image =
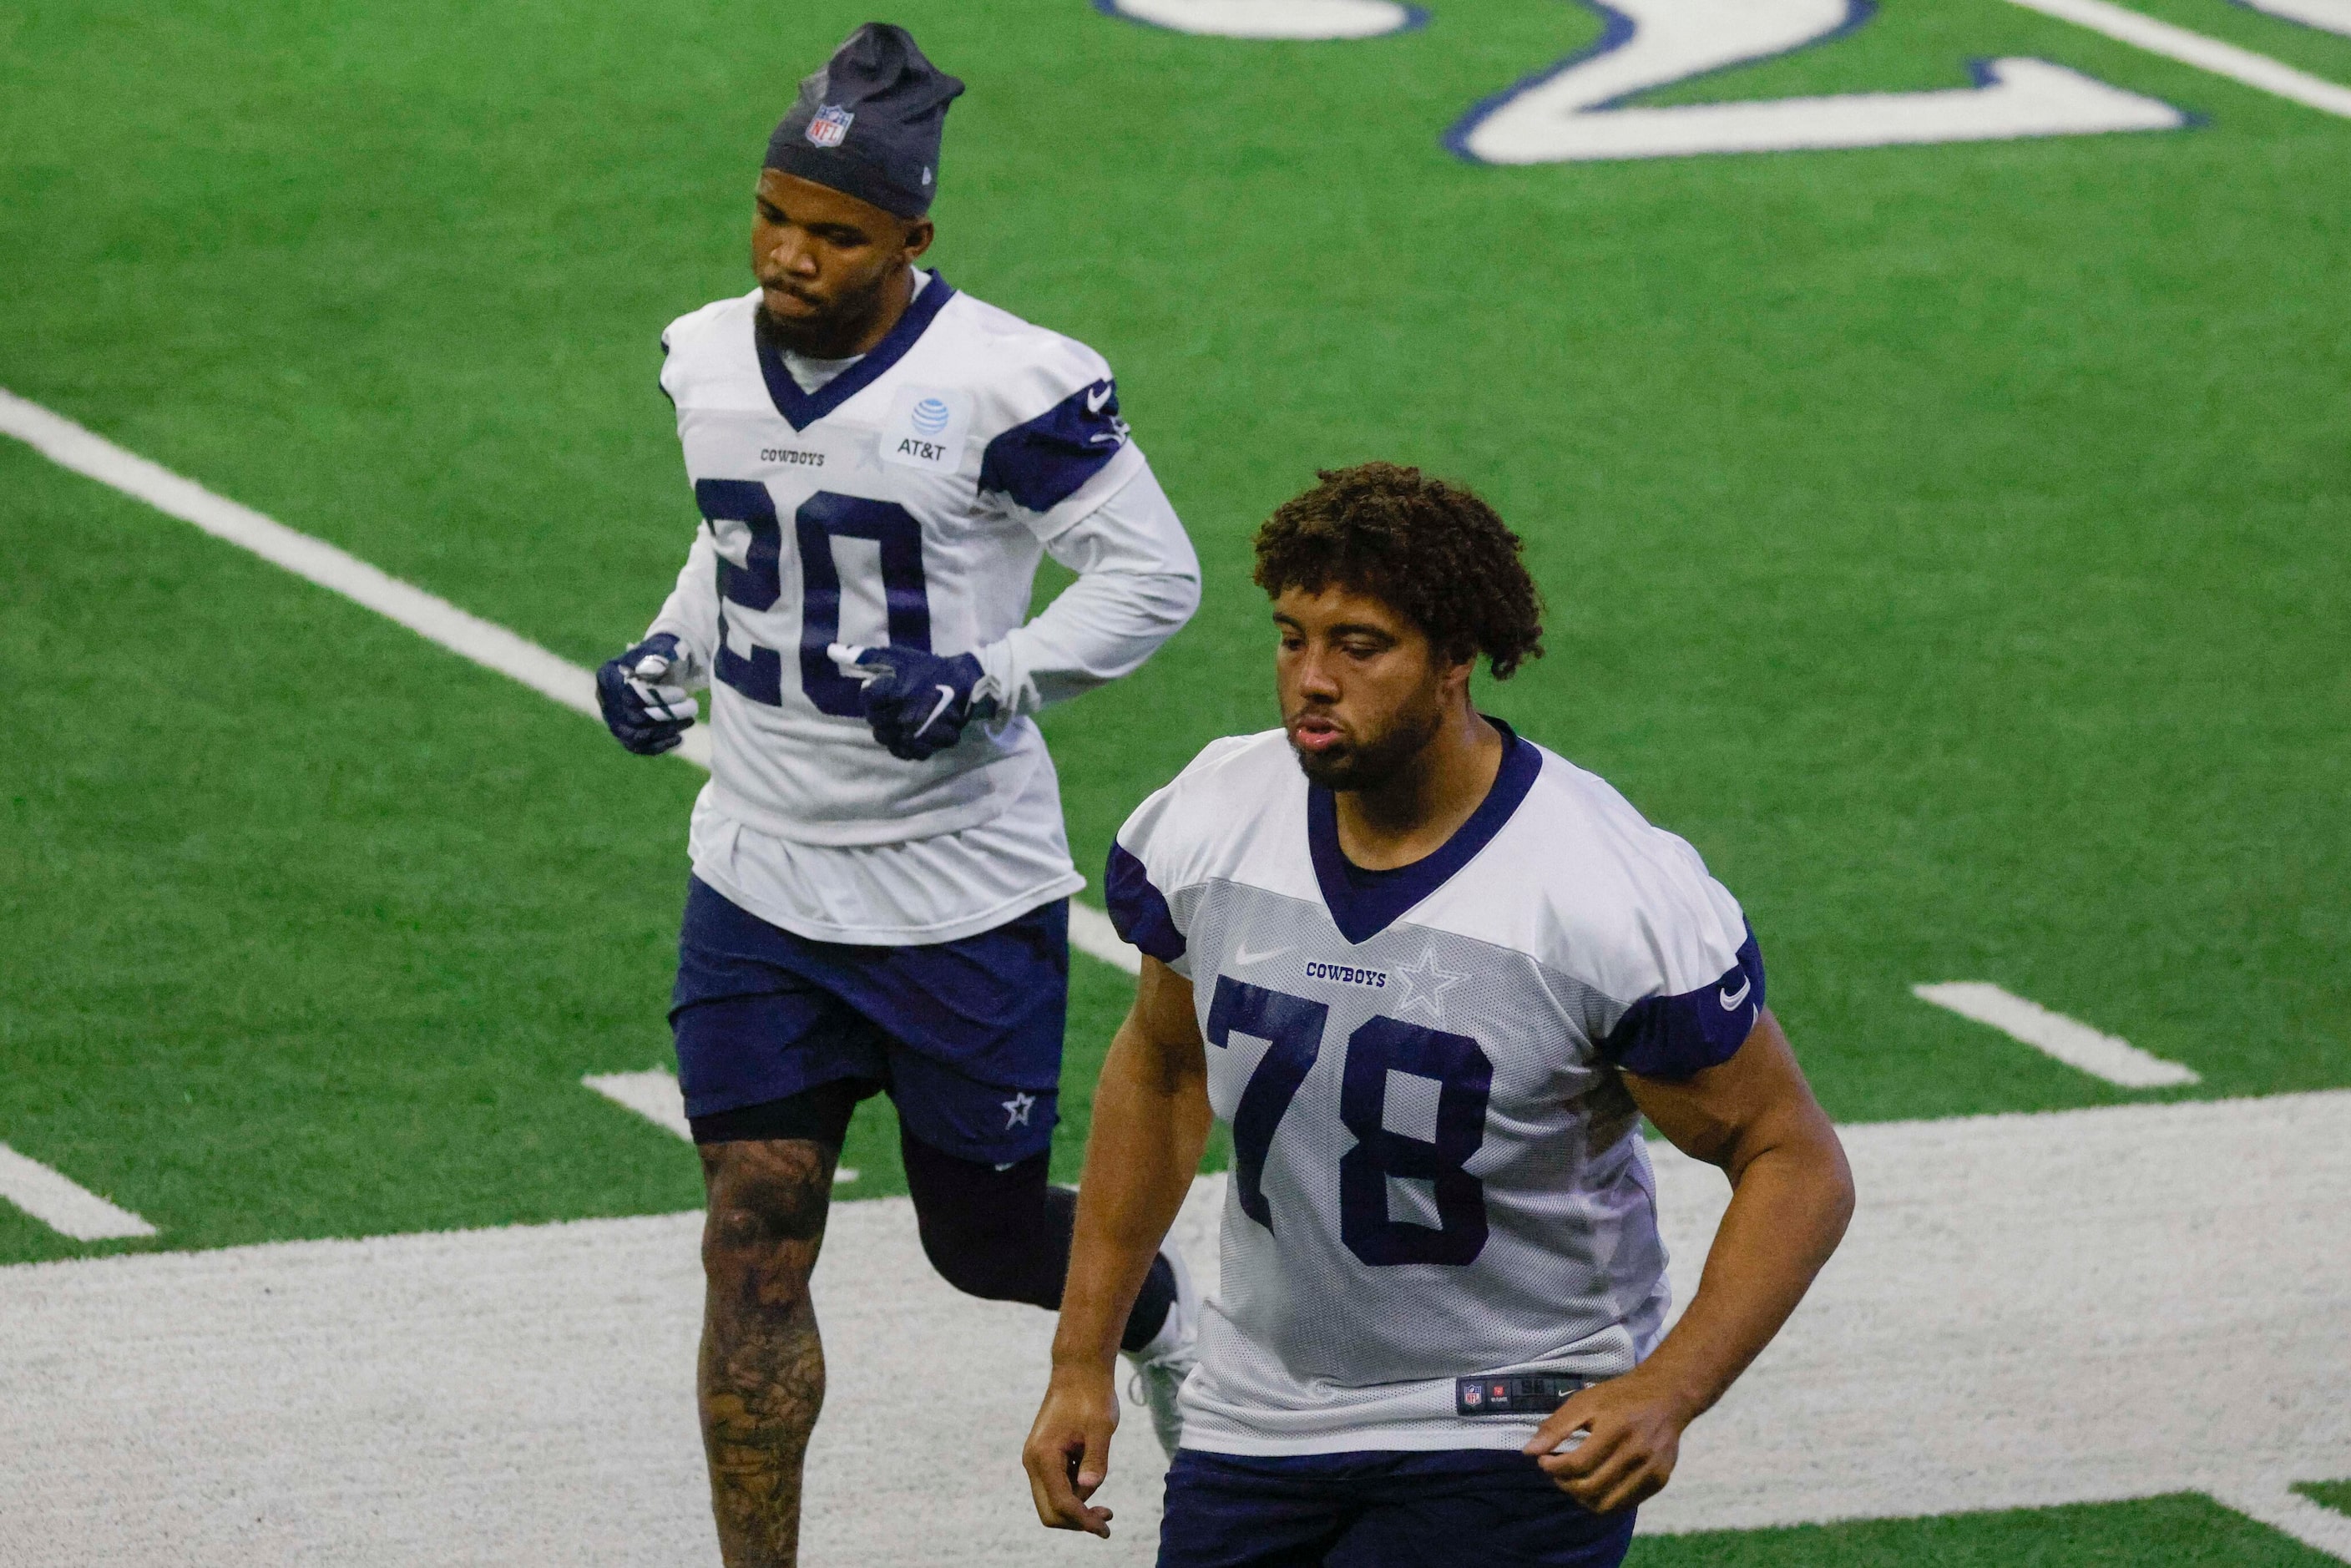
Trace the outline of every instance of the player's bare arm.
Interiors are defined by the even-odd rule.
[[[1135,1003],[1113,1039],[1098,1085],[1049,1387],[1022,1456],[1040,1521],[1050,1527],[1108,1536],[1112,1511],[1088,1502],[1108,1475],[1108,1449],[1119,1416],[1113,1373],[1122,1328],[1198,1166],[1213,1119],[1206,1088],[1205,1051],[1189,980],[1155,958],[1144,956]]]
[[[1765,1009],[1743,1045],[1729,1060],[1680,1081],[1624,1075],[1642,1113],[1681,1151],[1723,1169],[1734,1192],[1706,1261],[1699,1287],[1680,1321],[1652,1354],[1631,1373],[1577,1392],[1544,1424],[1527,1448],[1563,1490],[1597,1513],[1640,1503],[1665,1487],[1674,1470],[1682,1430],[1716,1403],[1785,1322],[1840,1241],[1854,1207],[1851,1174],[1834,1129],[1813,1095],[1776,1019]],[[1580,1430],[1581,1443],[1562,1448]]]

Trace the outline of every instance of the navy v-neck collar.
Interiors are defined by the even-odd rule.
[[[854,364],[812,392],[803,390],[790,373],[779,351],[753,320],[753,334],[758,361],[770,398],[780,415],[798,432],[824,417],[894,366],[916,342],[955,291],[935,270],[884,338]]]
[[[1319,785],[1309,785],[1308,828],[1311,855],[1323,901],[1341,934],[1352,944],[1365,942],[1435,892],[1479,852],[1501,830],[1531,790],[1541,768],[1541,752],[1501,720],[1488,718],[1502,735],[1506,751],[1486,798],[1466,821],[1435,852],[1405,866],[1374,871],[1349,862],[1340,844],[1333,792]]]

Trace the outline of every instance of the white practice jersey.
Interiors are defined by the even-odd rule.
[[[1136,668],[1197,604],[1198,568],[1187,538],[1122,419],[1109,366],[1089,348],[956,292],[935,274],[920,274],[913,303],[883,343],[808,388],[756,330],[758,291],[709,305],[669,326],[661,383],[674,404],[686,467],[704,519],[671,596],[647,633],[674,633],[691,657],[689,683],[710,685],[715,767],[693,823],[695,868],[723,894],[773,923],[819,939],[885,943],[946,941],[1007,920],[1083,884],[1069,864],[1057,788],[1034,712]],[[959,744],[919,763],[896,759],[874,739],[859,708],[859,684],[827,655],[831,644],[905,646],[977,658],[998,716],[967,727]],[[1027,621],[1035,570],[1046,552],[1081,575],[1041,616]]]
[[[1507,731],[1505,760],[1487,800],[1442,849],[1411,866],[1368,873],[1347,862],[1338,843],[1333,795],[1309,786],[1280,730],[1216,742],[1129,819],[1111,856],[1110,909],[1128,940],[1190,977],[1207,1048],[1209,1098],[1232,1132],[1233,1157],[1221,1233],[1222,1283],[1203,1323],[1200,1364],[1184,1390],[1186,1447],[1245,1455],[1520,1447],[1573,1383],[1627,1372],[1658,1339],[1669,1300],[1650,1167],[1621,1069],[1678,1078],[1729,1058],[1750,1030],[1764,1000],[1761,959],[1738,904],[1684,841],[1650,824],[1601,779]]]

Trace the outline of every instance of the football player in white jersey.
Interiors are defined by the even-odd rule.
[[[1131,816],[1111,854],[1113,917],[1146,956],[1136,1004],[1113,1042],[1098,1090],[1050,1388],[1023,1455],[1044,1522],[1107,1535],[1109,1511],[1092,1506],[1118,1415],[1110,1372],[1123,1322],[1192,1177],[1213,1117],[1230,1124],[1233,1155],[1221,1230],[1222,1284],[1206,1309],[1166,1494],[1161,1568],[1430,1568],[1510,1563],[1604,1568],[1625,1556],[1636,1504],[1667,1481],[1681,1434],[1778,1331],[1842,1236],[1853,1195],[1841,1148],[1765,1004],[1761,953],[1739,905],[1685,841],[1649,824],[1605,782],[1474,710],[1468,679],[1480,654],[1500,679],[1540,651],[1540,601],[1513,536],[1477,497],[1405,468],[1378,463],[1335,473],[1275,514],[1258,537],[1256,579],[1272,599],[1282,729],[1217,741]],[[1696,1296],[1673,1331],[1642,1113],[1679,1147],[1726,1170],[1734,1193]]]
[[[808,1291],[844,1131],[858,1100],[886,1090],[900,1112],[905,1167],[926,1253],[948,1281],[979,1297],[1059,1304],[1075,1196],[1046,1183],[1067,1002],[1067,896],[1082,885],[1068,856],[1054,770],[1033,716],[1043,706],[1129,673],[1186,620],[1198,600],[1198,565],[1176,515],[1122,420],[1110,368],[1089,348],[976,300],[915,264],[930,246],[943,119],[963,84],[933,68],[901,28],[867,25],[810,78],[772,137],[757,188],[751,259],[758,287],[673,322],[663,372],[703,520],[671,596],[643,640],[598,673],[607,723],[631,749],[654,754],[679,745],[702,685],[711,690],[712,776],[692,815],[690,880],[672,1016],[683,1092],[707,1180],[706,1305],[698,1386],[720,1542],[729,1565],[795,1562],[802,1456],[822,1397],[823,1361]],[[1155,1268],[1122,1336],[1170,1448],[1193,1333],[1187,1286],[1173,1259]],[[1035,568],[1047,553],[1080,575],[1042,613],[1026,620]]]

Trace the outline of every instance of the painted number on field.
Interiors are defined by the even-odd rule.
[[[1496,164],[1600,161],[1701,154],[1954,142],[2180,128],[2189,118],[2168,104],[2113,87],[2063,66],[2024,57],[1975,62],[1976,86],[1948,90],[1873,93],[1664,107],[1624,107],[1626,99],[1694,77],[1811,47],[1862,25],[1872,13],[1863,0],[1614,0],[1613,6],[1586,0],[1606,21],[1603,37],[1591,48],[1474,108],[1447,135],[1447,145],[1470,161]]]
[[[2176,130],[2191,123],[2185,110],[2043,58],[2008,56],[1968,62],[1974,84],[1959,88],[1666,106],[1633,105],[1631,99],[1696,78],[1817,46],[1864,26],[1875,13],[1874,0],[1574,0],[1601,17],[1604,32],[1593,45],[1474,105],[1443,137],[1446,147],[1470,162],[1510,165],[1946,143]],[[1252,40],[1359,40],[1413,31],[1429,19],[1418,7],[1386,0],[1093,0],[1102,13],[1187,34]],[[2351,91],[2268,58],[2098,0],[2014,0],[2015,4],[2331,113],[2351,114]],[[2239,0],[2239,4],[2318,27],[2351,34],[2351,0]]]

